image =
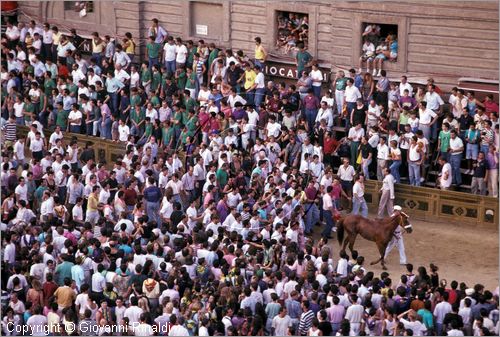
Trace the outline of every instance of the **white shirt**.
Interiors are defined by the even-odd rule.
[[[435,92],[432,93],[432,94],[429,92],[427,92],[423,100],[427,102],[427,108],[433,110],[438,110],[440,106],[444,104],[444,102],[440,96],[440,95]]]
[[[21,143],[18,139],[14,145],[14,152],[18,160],[23,160],[25,159],[24,150],[24,143]]]
[[[329,193],[325,193],[323,196],[323,207],[325,211],[330,210],[333,208],[333,201],[331,196]]]
[[[269,123],[266,125],[266,129],[268,132],[267,134],[269,138],[269,136],[273,136],[276,138],[278,137],[281,130],[281,125],[275,122],[273,123]]]
[[[373,123],[377,121],[381,114],[381,113],[380,109],[378,105],[372,106],[371,104],[369,105],[368,106],[368,121]],[[373,115],[370,114],[375,114],[375,116]]]
[[[130,133],[129,127],[125,124],[123,125],[119,125],[118,128],[119,136],[119,140],[125,142],[128,140],[128,137]]]
[[[452,171],[451,164],[449,163],[445,163],[442,168],[440,181],[442,187],[447,188],[451,186],[452,182]],[[445,175],[447,172],[448,176],[446,180],[445,178]]]
[[[321,87],[323,78],[322,72],[318,69],[319,70],[312,70],[309,75],[313,82],[312,81],[312,86],[319,87]],[[315,80],[320,82],[314,82]]]
[[[19,184],[15,189],[15,194],[19,195],[20,200],[28,201],[27,196],[27,184],[23,184],[25,185],[23,186]]]
[[[449,144],[452,151],[461,149],[462,147],[462,151],[460,152],[452,152],[451,155],[458,155],[462,154],[464,145],[463,146],[463,142],[460,137],[456,136],[453,140],[453,138],[450,138]]]
[[[328,108],[325,109],[321,108],[318,111],[317,117],[316,118],[316,122],[318,123],[323,119],[325,119],[327,123],[328,128],[332,129],[334,121],[332,109]]]
[[[82,118],[82,114],[79,110],[73,111],[75,110],[71,110],[68,116],[68,120],[74,119],[73,120],[77,119],[81,119]],[[77,126],[81,124],[79,123],[78,123],[70,122],[70,126],[71,125]]]
[[[140,80],[140,75],[137,71],[133,73],[131,73],[130,78],[130,88],[135,88],[139,86]]]
[[[186,61],[188,51],[186,46],[183,44],[179,45],[177,45],[175,51],[177,55],[176,58],[176,62],[179,63],[185,63]]]
[[[404,90],[407,89],[408,89],[409,93],[409,96],[412,97],[413,93],[413,87],[409,84],[411,83],[406,82],[405,84],[401,83],[400,84],[399,86],[400,94],[401,97],[404,96]]]
[[[364,189],[359,182],[356,182],[353,187],[353,195],[356,195],[358,199],[359,198],[362,198],[364,195]]]
[[[365,130],[362,128],[356,129],[355,127],[351,127],[348,134],[348,138],[351,138],[352,141],[359,142],[361,139],[365,134]]]
[[[132,325],[135,323],[137,324],[139,321],[140,316],[143,312],[143,310],[137,306],[131,306],[125,310],[124,317],[128,317],[130,325]]]
[[[256,85],[256,89],[264,89],[265,87],[265,81],[264,74],[261,72],[259,72],[256,76],[254,82]]]
[[[377,147],[377,159],[386,160],[388,160],[389,156],[389,149],[387,145],[388,144],[378,144]]]
[[[163,49],[164,49],[164,57],[165,61],[175,61],[176,59],[176,50],[177,46],[174,44],[172,44],[166,43]]]
[[[347,168],[343,165],[341,165],[338,170],[338,174],[341,180],[348,181],[352,181],[355,174],[355,171],[353,167],[354,166],[348,165]]]
[[[432,119],[436,117],[437,115],[434,111],[429,108],[425,109],[427,110],[423,110],[419,109],[419,123],[422,124],[427,125],[431,123]]]
[[[389,190],[390,192],[390,199],[394,199],[395,198],[394,191],[394,186],[395,180],[391,173],[389,174],[384,177],[383,182],[382,190]]]
[[[358,88],[356,86],[352,85],[350,86],[346,86],[344,94],[345,101],[349,103],[356,103],[357,99],[361,98],[362,97],[360,92]]]

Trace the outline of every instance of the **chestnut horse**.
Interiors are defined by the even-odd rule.
[[[339,243],[342,247],[341,250],[345,251],[347,244],[349,244],[349,248],[352,253],[355,241],[358,234],[367,240],[375,242],[380,253],[380,259],[372,262],[371,265],[381,262],[383,269],[386,270],[384,258],[386,249],[394,234],[394,232],[400,225],[406,232],[411,233],[412,227],[409,221],[409,216],[401,211],[395,211],[393,215],[390,217],[382,219],[371,220],[358,215],[349,215],[340,219],[337,223],[337,236]],[[347,232],[347,237],[344,241],[344,231]]]

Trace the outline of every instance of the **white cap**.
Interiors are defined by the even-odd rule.
[[[468,296],[472,296],[475,292],[475,290],[473,288],[469,288],[465,290],[466,295]]]
[[[398,205],[395,205],[393,208],[394,211],[402,211],[402,207]]]

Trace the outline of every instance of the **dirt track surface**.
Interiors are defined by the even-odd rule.
[[[429,264],[433,263],[439,267],[439,277],[447,280],[449,285],[452,280],[466,283],[469,288],[478,283],[482,284],[488,289],[493,290],[499,285],[499,240],[498,227],[490,226],[477,226],[452,223],[432,222],[411,219],[413,230],[412,234],[404,234],[404,240],[407,262],[413,264],[415,273],[419,266],[425,266],[430,273]],[[383,271],[380,264],[372,266],[368,264],[379,256],[375,243],[364,239],[358,235],[354,248],[360,255],[365,257],[365,268],[369,271],[373,271],[377,277]],[[397,280],[406,270],[405,266],[399,265],[399,252],[395,246],[386,260],[386,265],[393,280]],[[339,248],[336,233],[332,233],[333,238],[328,244],[333,247],[335,262],[338,258]],[[321,233],[320,229],[316,226],[315,233]],[[350,253],[348,247],[346,253]],[[370,217],[375,217],[371,213]]]

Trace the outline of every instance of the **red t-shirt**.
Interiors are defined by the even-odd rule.
[[[332,154],[337,146],[338,145],[338,141],[337,140],[333,138],[329,138],[329,139],[326,137],[325,136],[323,145],[324,149],[324,154]]]

